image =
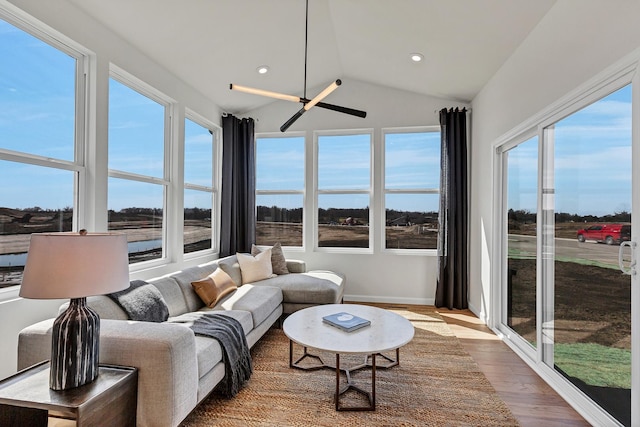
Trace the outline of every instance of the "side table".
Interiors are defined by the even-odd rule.
[[[99,375],[93,382],[76,388],[62,391],[54,391],[49,388],[49,362],[46,361],[21,371],[0,382],[0,425],[9,427],[26,426],[47,426],[49,418],[57,419],[74,420],[77,426],[111,425],[116,426],[135,426],[137,405],[137,368],[103,365],[99,366]]]

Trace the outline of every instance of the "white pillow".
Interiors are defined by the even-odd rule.
[[[267,279],[273,276],[271,260],[271,249],[267,249],[260,253],[254,257],[248,254],[236,253],[242,276],[242,280],[243,284],[257,281]]]

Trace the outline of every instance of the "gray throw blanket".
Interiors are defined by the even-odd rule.
[[[167,320],[169,315],[169,311],[166,303],[160,292],[154,285],[141,280],[135,280],[130,283],[130,287],[107,295],[123,309],[131,320],[154,322],[163,322]]]
[[[235,319],[231,317],[219,314],[208,313],[195,319],[191,328],[196,335],[206,336],[216,339],[220,344],[223,351],[223,361],[225,365],[225,376],[221,383],[221,390],[222,394],[228,397],[232,397],[236,395],[245,382],[249,379],[252,373],[252,362],[247,342],[241,324]]]

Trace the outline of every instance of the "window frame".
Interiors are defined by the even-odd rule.
[[[387,195],[398,194],[414,195],[421,194],[437,194],[440,201],[440,188],[420,188],[418,187],[410,189],[388,189],[386,185],[387,180],[386,173],[386,137],[390,134],[413,133],[436,133],[440,134],[441,130],[440,126],[435,125],[431,126],[395,127],[381,128],[382,140],[382,163],[380,172],[382,181],[381,190],[382,194],[381,199],[381,209],[380,213],[381,219],[380,225],[382,232],[382,236],[380,240],[380,252],[401,255],[437,255],[437,248],[402,249],[386,248],[386,201]],[[440,169],[438,174],[441,175]]]
[[[74,100],[75,104],[74,115],[73,160],[58,159],[31,153],[0,148],[0,160],[52,169],[68,171],[74,173],[74,185],[72,197],[73,203],[72,232],[85,227],[88,213],[85,201],[87,192],[86,153],[85,147],[89,139],[87,134],[88,118],[87,107],[89,103],[88,76],[91,71],[93,54],[79,44],[41,23],[28,15],[16,10],[15,13],[6,8],[0,8],[0,19],[31,36],[75,60],[74,81]],[[0,288],[0,302],[17,297],[21,285]]]
[[[141,95],[146,97],[164,107],[163,169],[163,174],[161,178],[113,169],[108,166],[107,183],[108,188],[108,178],[114,178],[150,184],[161,185],[163,189],[163,200],[162,207],[163,211],[162,228],[162,254],[160,258],[128,264],[130,272],[141,270],[169,263],[174,256],[175,249],[168,229],[168,224],[176,224],[177,218],[175,213],[170,210],[169,201],[174,201],[172,186],[172,170],[171,165],[173,156],[171,151],[173,122],[175,106],[175,100],[166,95],[112,63],[109,68],[109,81],[114,80]],[[107,213],[109,209],[107,205]]]
[[[212,195],[211,218],[211,248],[185,253],[183,240],[181,250],[184,259],[188,260],[219,253],[219,221],[218,221],[220,210],[220,191],[222,160],[222,128],[193,111],[187,108],[185,111],[184,122],[188,120],[210,131],[212,139],[212,169],[211,186],[206,186],[188,183],[184,178],[186,145],[186,131],[183,135],[182,154],[182,180],[183,184],[182,207],[182,214],[184,219],[184,194],[186,190],[192,190],[210,193]],[[184,231],[184,220],[179,224],[182,224],[182,231]]]
[[[313,207],[312,219],[313,227],[313,243],[314,251],[318,252],[335,253],[347,253],[370,254],[374,254],[374,232],[377,214],[374,208],[375,169],[375,146],[374,129],[370,128],[362,129],[324,130],[317,130],[313,132]],[[358,188],[338,190],[319,189],[319,141],[322,136],[353,136],[356,135],[369,135],[369,188]],[[369,196],[369,227],[368,240],[369,244],[367,248],[347,247],[321,247],[319,244],[319,217],[318,212],[320,195],[351,195],[361,194]]]
[[[259,190],[256,178],[256,190],[255,194],[256,200],[256,213],[257,211],[257,196],[267,196],[296,195],[302,196],[302,237],[300,246],[283,246],[284,248],[304,251],[306,238],[306,229],[305,225],[306,219],[307,182],[307,141],[306,132],[302,131],[288,132],[284,134],[280,132],[271,132],[255,133],[255,143],[256,172],[257,168],[258,156],[257,151],[258,139],[303,138],[303,151],[302,156],[304,160],[303,169],[303,184],[301,190],[287,190],[283,189],[275,190]],[[262,245],[257,245],[260,247],[267,247]]]

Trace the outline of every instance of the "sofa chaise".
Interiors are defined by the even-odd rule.
[[[126,312],[108,296],[88,297],[88,304],[101,316],[100,351],[100,363],[136,367],[138,371],[137,425],[142,426],[176,426],[206,397],[219,385],[225,375],[221,345],[213,338],[197,335],[188,327],[195,313],[211,311],[232,317],[240,323],[250,349],[283,316],[305,307],[320,304],[341,303],[344,291],[345,279],[343,275],[329,271],[307,271],[304,261],[285,260],[289,273],[249,283],[243,280],[237,256],[233,255],[148,281],[158,289],[168,308],[169,320],[159,323],[130,320]],[[30,326],[20,332],[18,342],[18,370],[50,358],[53,318]],[[214,273],[219,268],[224,270],[239,287],[225,296],[212,307],[206,307],[192,286],[192,282],[200,280]]]

